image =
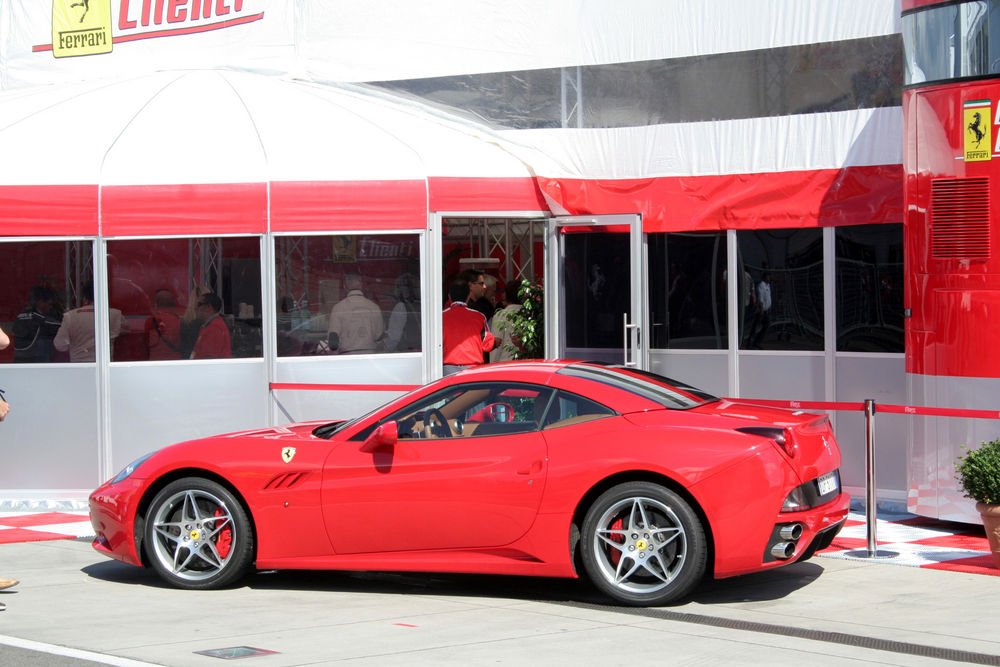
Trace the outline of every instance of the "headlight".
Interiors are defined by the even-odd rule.
[[[134,473],[139,466],[151,456],[155,452],[150,452],[133,461],[113,477],[110,481],[110,483],[118,483],[126,479]]]

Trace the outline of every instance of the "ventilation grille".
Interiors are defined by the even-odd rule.
[[[267,490],[274,490],[287,489],[293,487],[306,477],[306,472],[290,472],[278,475],[270,480],[263,488]]]
[[[989,183],[987,178],[936,180],[932,182],[931,230],[931,258],[936,259],[990,259],[989,200]]]

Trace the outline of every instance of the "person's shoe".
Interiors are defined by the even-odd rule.
[[[8,579],[0,578],[0,590],[6,589],[16,585],[20,582],[15,579]]]

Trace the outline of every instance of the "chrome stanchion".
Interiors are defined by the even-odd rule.
[[[892,558],[898,556],[898,552],[877,549],[877,510],[875,464],[875,401],[867,398],[864,403],[865,409],[866,443],[866,513],[867,535],[867,549],[848,551],[845,556],[855,558]]]

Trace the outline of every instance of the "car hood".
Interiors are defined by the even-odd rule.
[[[311,421],[292,423],[279,426],[240,431],[214,437],[218,438],[254,438],[271,439],[292,437],[300,438],[309,436],[318,427],[342,422],[346,420],[315,420]]]

